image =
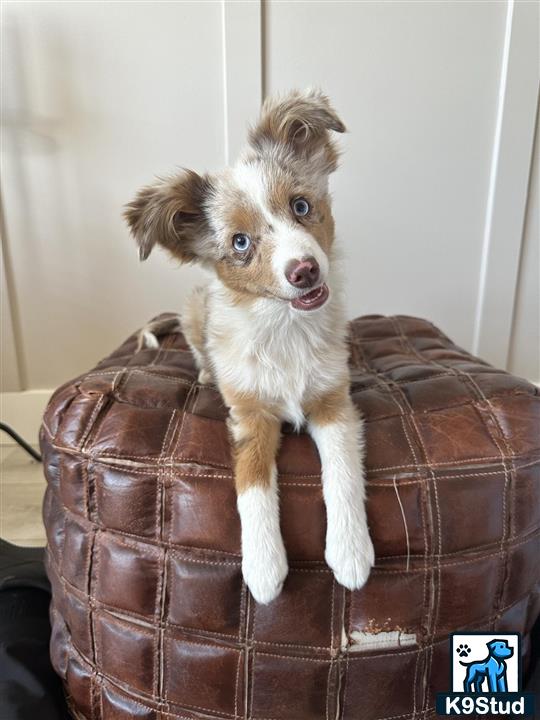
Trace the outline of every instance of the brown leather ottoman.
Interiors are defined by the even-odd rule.
[[[43,512],[48,534],[48,571],[53,587],[53,662],[64,683],[74,717],[95,720],[247,719],[260,720],[420,720],[434,716],[435,692],[449,690],[448,633],[460,629],[522,631],[524,656],[530,652],[530,630],[540,611],[540,396],[537,388],[468,355],[428,322],[416,318],[368,316],[351,323],[352,394],[367,420],[368,511],[378,562],[365,588],[352,594],[337,584],[324,561],[325,519],[317,453],[308,435],[285,433],[279,460],[283,532],[291,566],[282,595],[269,606],[255,605],[242,582],[238,523],[224,408],[216,389],[198,384],[192,359],[181,334],[165,336],[159,349],[136,352],[134,336],[90,372],[58,389],[46,411],[41,436],[48,486]]]

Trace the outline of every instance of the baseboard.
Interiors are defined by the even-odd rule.
[[[28,442],[32,445],[37,445],[39,429],[44,410],[53,392],[49,389],[14,392],[0,392],[0,420],[9,425],[15,430]],[[0,432],[0,445],[14,444],[14,440],[6,433]]]

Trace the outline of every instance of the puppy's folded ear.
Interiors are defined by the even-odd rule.
[[[316,89],[302,92],[294,91],[285,96],[274,96],[266,100],[263,106],[260,119],[256,126],[251,129],[249,140],[252,147],[261,154],[275,146],[282,146],[295,154],[307,157],[325,148],[329,150],[330,171],[334,170],[337,164],[337,152],[333,146],[329,130],[342,133],[347,130],[325,95]]]
[[[185,171],[172,178],[161,180],[155,185],[146,187],[140,190],[132,202],[125,206],[124,217],[139,247],[139,256],[141,260],[146,260],[154,246],[158,244],[164,247],[174,256],[184,262],[189,262],[203,258],[205,250],[205,243],[210,233],[205,211],[205,203],[213,192],[212,180],[207,176],[200,176],[192,171]]]

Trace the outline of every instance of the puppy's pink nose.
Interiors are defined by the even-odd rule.
[[[299,261],[295,259],[290,261],[287,266],[285,272],[285,276],[290,284],[297,288],[306,288],[313,287],[319,279],[320,275],[320,269],[318,264],[314,257],[308,257]]]

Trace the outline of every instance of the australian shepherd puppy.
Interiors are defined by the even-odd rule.
[[[201,176],[190,170],[141,190],[124,213],[144,261],[157,243],[182,262],[198,262],[214,273],[208,285],[195,291],[182,314],[182,327],[198,364],[200,383],[215,382],[230,410],[229,424],[234,447],[235,479],[242,532],[242,574],[256,602],[269,603],[279,594],[289,569],[280,527],[276,458],[283,421],[306,427],[317,445],[322,465],[322,485],[327,513],[326,560],[339,583],[352,590],[363,586],[375,559],[366,521],[363,458],[363,424],[350,398],[346,320],[342,298],[342,283],[334,258],[334,225],[327,179],[337,166],[338,153],[330,134],[346,130],[325,96],[314,90],[266,100],[258,124],[251,129],[247,147],[236,166],[215,174]],[[142,330],[142,341],[153,346],[162,328],[157,323]]]

